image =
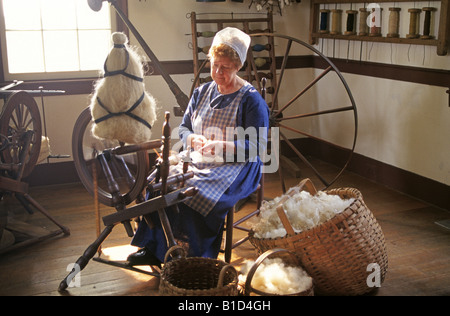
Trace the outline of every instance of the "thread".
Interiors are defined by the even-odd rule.
[[[359,11],[352,10],[348,10],[346,11],[347,15],[346,30],[344,34],[345,35],[355,35],[356,33],[356,16],[358,12]]]
[[[431,20],[431,16],[432,12],[437,10],[436,8],[432,7],[425,7],[421,9],[425,12],[423,35],[419,38],[424,39],[431,39],[435,37],[431,35],[430,36]]]
[[[337,35],[341,34],[341,16],[342,10],[340,9],[333,9],[332,11],[331,9],[332,15],[332,22],[330,34],[333,35]]]
[[[369,36],[374,37],[381,36],[381,21],[382,13],[381,15],[382,8],[379,8],[379,13],[378,15],[375,8],[372,8],[372,15],[370,27],[370,31]]]
[[[410,14],[410,17],[409,32],[406,36],[406,38],[419,38],[420,36],[418,32],[419,32],[419,18],[421,11],[421,9],[411,8],[407,10]]]
[[[366,8],[359,8],[360,15],[359,24],[359,31],[358,35],[361,36],[367,36],[369,31],[369,28],[367,24],[367,18],[369,14],[369,13]]]
[[[257,68],[261,68],[262,67],[267,63],[267,59],[260,57],[259,57],[255,59],[255,64]]]
[[[329,14],[330,10],[326,9],[321,9],[320,12],[320,24],[319,33],[320,33],[324,34],[329,33]]]
[[[390,12],[388,26],[388,32],[387,37],[394,38],[398,38],[399,36],[399,21],[401,8],[397,7],[390,7],[389,10]]]

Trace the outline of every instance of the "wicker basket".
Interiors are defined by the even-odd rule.
[[[238,296],[238,291],[237,287],[238,281],[238,275],[234,267],[220,260],[207,258],[191,257],[186,257],[183,248],[175,246],[168,250],[165,257],[165,262],[161,271],[159,291],[160,295],[169,296]],[[182,250],[183,254],[181,258],[166,262],[170,254],[177,249]]]
[[[287,250],[279,248],[275,248],[267,251],[263,254],[259,256],[248,272],[245,282],[243,286],[243,295],[250,296],[252,292],[258,295],[264,296],[282,296],[278,294],[264,292],[258,289],[254,288],[251,284],[254,276],[258,268],[266,258],[273,257],[281,258],[286,265],[297,267],[300,267],[299,259],[295,255],[295,254]],[[311,287],[301,292],[294,293],[290,294],[286,294],[282,295],[283,296],[314,296],[314,290],[312,284]]]
[[[314,280],[315,292],[321,295],[361,295],[369,292],[375,288],[368,286],[368,278],[372,272],[368,265],[375,263],[379,269],[378,277],[381,284],[384,280],[388,264],[384,235],[378,223],[364,202],[361,194],[358,190],[351,188],[343,188],[326,191],[327,194],[335,194],[344,199],[354,198],[355,200],[349,207],[329,220],[309,230],[295,234],[284,212],[277,212],[288,233],[285,237],[270,239],[255,238],[253,230],[249,234],[249,240],[257,249],[261,253],[274,248],[282,248],[292,251],[299,257],[301,264]],[[305,186],[311,194],[315,194],[315,189],[308,178],[299,184],[302,190]]]

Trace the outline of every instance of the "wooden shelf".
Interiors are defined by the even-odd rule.
[[[406,44],[421,45],[438,46],[438,40],[434,39],[419,39],[397,38],[393,38],[378,36],[379,37],[352,35],[338,35],[322,34],[317,32],[312,34],[313,38],[318,38],[337,39],[346,40],[363,41],[378,42],[391,43]]]
[[[352,0],[311,0],[310,21],[310,44],[317,44],[318,38],[360,41],[380,42],[387,43],[406,44],[436,46],[437,48],[437,55],[442,56],[447,55],[450,42],[450,9],[449,0],[440,0],[441,5],[439,15],[439,25],[437,38],[433,39],[420,39],[398,38],[378,36],[339,35],[333,35],[325,33],[319,33],[320,16],[320,4],[340,4],[359,3],[362,7],[364,3]],[[413,2],[409,0],[379,0],[378,3]],[[415,2],[430,2],[427,0],[418,0]]]

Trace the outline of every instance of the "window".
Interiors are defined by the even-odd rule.
[[[100,69],[110,48],[111,21],[109,5],[103,5],[99,12],[95,12],[90,9],[86,0],[2,0],[4,39],[2,50],[5,78],[11,76],[16,80],[20,74],[39,74],[41,78],[43,73],[77,72],[79,77],[80,72]]]

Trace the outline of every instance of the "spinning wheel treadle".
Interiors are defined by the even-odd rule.
[[[321,183],[316,186],[321,189],[327,188],[333,184],[345,169],[350,161],[355,147],[357,135],[357,108],[349,87],[339,70],[327,57],[310,45],[300,40],[287,36],[268,33],[257,33],[249,35],[253,38],[251,45],[274,42],[276,47],[281,50],[282,55],[277,75],[271,74],[273,87],[267,90],[272,94],[272,101],[268,96],[270,112],[270,127],[278,127],[280,137],[313,174],[305,176],[310,178],[317,177]],[[324,68],[310,83],[302,83],[303,78],[287,81],[288,72],[297,67],[290,65],[297,58],[293,54],[305,54],[297,52],[306,48],[314,54],[316,68]],[[315,167],[319,162],[311,157],[318,151],[325,151],[325,155],[332,155],[333,151],[341,152],[338,170],[323,174]],[[256,53],[249,49],[247,63],[256,84],[256,88],[261,92],[261,68],[255,65]],[[320,93],[321,89],[329,89],[331,85],[336,92],[336,100],[343,100],[347,97],[347,104],[334,105],[335,100],[326,100],[324,95]],[[197,86],[200,79],[199,75],[207,64],[206,59],[201,66],[195,79],[191,91]],[[281,168],[278,168],[284,193],[286,191]],[[300,144],[296,146],[292,143],[292,139],[302,137]],[[332,73],[336,74],[330,79]]]
[[[27,177],[32,171],[39,157],[41,143],[42,131],[40,113],[37,104],[31,95],[24,91],[18,91],[10,95],[3,107],[0,119],[0,134],[5,136],[10,140],[14,137],[20,140],[27,131],[33,131],[28,161],[25,162],[25,166],[23,170],[22,178]],[[14,160],[15,155],[12,150],[7,149],[2,151],[2,163],[18,163]],[[23,143],[19,143],[18,152],[22,151]]]

